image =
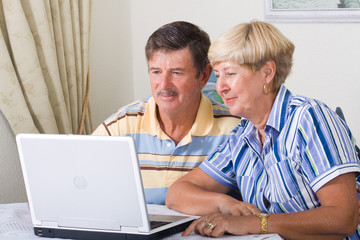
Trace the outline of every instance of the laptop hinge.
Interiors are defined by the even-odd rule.
[[[114,221],[95,219],[82,219],[70,218],[60,217],[59,220],[59,227],[70,227],[75,228],[73,227],[83,228],[96,229],[113,230],[120,231],[122,230],[119,222],[118,221]]]

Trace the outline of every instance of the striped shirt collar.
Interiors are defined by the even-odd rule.
[[[288,112],[288,103],[292,98],[292,94],[283,84],[280,88],[273,105],[272,108],[267,124],[267,126],[269,126],[275,129],[279,132],[282,130],[286,121]]]
[[[280,132],[284,125],[286,121],[286,117],[288,113],[288,102],[291,101],[293,95],[292,94],[283,84],[280,88],[276,97],[270,113],[268,121],[266,125],[265,130],[266,132],[269,131],[269,128],[272,128]],[[247,130],[253,129],[253,125],[254,124],[250,123],[248,119],[242,118],[241,122],[241,126],[244,127],[246,126],[251,128]]]
[[[206,136],[210,131],[213,125],[214,118],[213,113],[212,104],[210,100],[202,94],[200,103],[196,118],[194,123],[191,129],[181,142],[183,146],[191,141],[191,136]],[[160,125],[157,119],[156,108],[156,104],[154,98],[150,97],[148,101],[144,115],[144,119],[141,126],[144,131],[154,136],[159,136],[164,135],[164,132],[161,130]]]

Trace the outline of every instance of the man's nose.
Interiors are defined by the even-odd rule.
[[[161,76],[160,85],[161,89],[166,89],[170,86],[171,80],[171,76],[170,78],[169,74],[164,74]]]

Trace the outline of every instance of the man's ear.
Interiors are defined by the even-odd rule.
[[[207,83],[210,77],[213,70],[213,67],[209,64],[207,64],[203,71],[200,75],[200,80],[201,88],[203,88]]]
[[[276,63],[272,60],[268,60],[263,67],[264,74],[265,78],[265,82],[268,84],[272,81],[275,75],[276,71]]]

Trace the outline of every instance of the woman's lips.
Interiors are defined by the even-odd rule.
[[[227,103],[232,103],[235,99],[235,97],[231,97],[229,98],[223,98],[224,102]]]

